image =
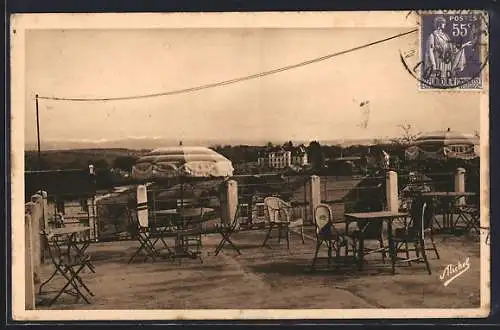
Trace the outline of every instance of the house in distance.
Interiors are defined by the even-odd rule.
[[[293,146],[289,147],[284,147],[282,146],[269,148],[263,152],[258,155],[258,166],[262,167],[266,167],[278,169],[282,169],[287,168],[293,166],[298,166],[300,167],[308,165],[308,159],[307,152],[305,146],[301,145],[296,147]]]

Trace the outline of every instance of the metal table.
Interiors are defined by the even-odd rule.
[[[69,227],[55,228],[50,230],[49,235],[53,244],[59,253],[67,258],[68,263],[77,258],[83,258],[86,250],[90,244],[90,239],[86,239],[82,241],[78,241],[76,237],[86,232],[90,232],[90,226],[71,226]],[[58,271],[56,268],[51,276],[39,286],[39,293],[42,294],[42,288],[54,278]],[[95,267],[89,260],[85,262],[85,266],[89,268],[95,274]],[[62,249],[62,245],[66,245],[66,253]],[[74,249],[75,254],[71,254]],[[57,238],[63,238],[61,240]]]
[[[358,265],[361,270],[363,268],[364,258],[364,240],[363,233],[367,226],[370,222],[379,221],[383,221],[387,222],[387,226],[389,246],[389,253],[392,261],[393,273],[395,272],[395,254],[392,248],[393,242],[392,223],[394,219],[401,218],[407,218],[410,214],[403,212],[381,211],[374,211],[376,212],[371,212],[349,213],[345,214],[346,222],[346,231],[348,232],[350,222],[356,221],[360,230],[359,235],[359,246]]]
[[[462,197],[474,196],[477,194],[473,192],[442,192],[436,191],[438,192],[429,192],[421,193],[420,196],[424,198],[430,199],[437,198],[441,200],[444,206],[443,215],[443,224],[442,228],[436,220],[436,222],[439,227],[443,229],[454,229],[453,212],[453,205],[456,201],[458,199]]]

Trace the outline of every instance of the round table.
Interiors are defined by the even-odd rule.
[[[200,214],[201,212],[206,213],[210,213],[216,211],[212,208],[186,208],[182,209],[169,209],[153,211],[155,215],[171,215],[190,216],[195,216]]]

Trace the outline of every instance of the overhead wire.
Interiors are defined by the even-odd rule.
[[[263,77],[279,73],[330,59],[331,58],[349,53],[382,43],[413,33],[417,32],[418,28],[413,30],[401,33],[382,39],[348,49],[312,59],[298,63],[258,73],[223,81],[187,88],[149,94],[115,97],[101,97],[89,98],[67,97],[47,96],[39,95],[35,96],[39,99],[61,101],[89,102],[131,100],[167,96],[194,92],[206,89],[218,87],[238,83],[244,81]]]

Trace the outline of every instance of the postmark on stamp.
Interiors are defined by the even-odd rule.
[[[487,19],[484,13],[475,11],[449,12],[445,11],[435,12],[417,12],[420,29],[418,42],[401,54],[401,59],[405,67],[418,81],[420,90],[448,89],[471,90],[481,90],[484,86],[482,72],[487,62]]]

